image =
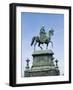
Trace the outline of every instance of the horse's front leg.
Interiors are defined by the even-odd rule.
[[[48,42],[46,45],[46,49],[48,49]]]
[[[44,49],[40,46],[40,42],[38,45],[41,49],[41,50]]]
[[[53,42],[51,41],[50,42],[52,45],[52,49],[53,47]]]

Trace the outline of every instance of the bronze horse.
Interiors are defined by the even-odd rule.
[[[40,44],[44,44],[45,42],[46,46],[46,49],[48,49],[49,42],[50,44],[51,42],[53,48],[53,41],[52,43],[51,38],[54,34],[54,30],[52,29],[50,30],[48,31],[50,32],[46,32],[42,35],[41,36],[42,32],[41,32],[40,36],[35,36],[32,38],[31,47],[34,43],[34,49],[35,51],[35,47],[38,42],[38,48],[39,46],[42,50],[43,49],[40,45]]]

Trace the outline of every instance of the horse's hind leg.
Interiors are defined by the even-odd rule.
[[[42,47],[40,45],[40,43],[38,43],[38,47],[40,47],[42,51]]]
[[[34,50],[35,52],[35,47],[37,43],[35,41],[34,46]]]

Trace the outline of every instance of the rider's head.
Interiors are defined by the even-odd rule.
[[[44,31],[45,31],[44,26],[43,24],[41,29]]]
[[[42,25],[42,28],[44,28],[44,25]]]

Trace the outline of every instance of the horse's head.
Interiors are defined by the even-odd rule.
[[[52,29],[50,29],[49,32],[50,35],[54,35],[54,30]]]

